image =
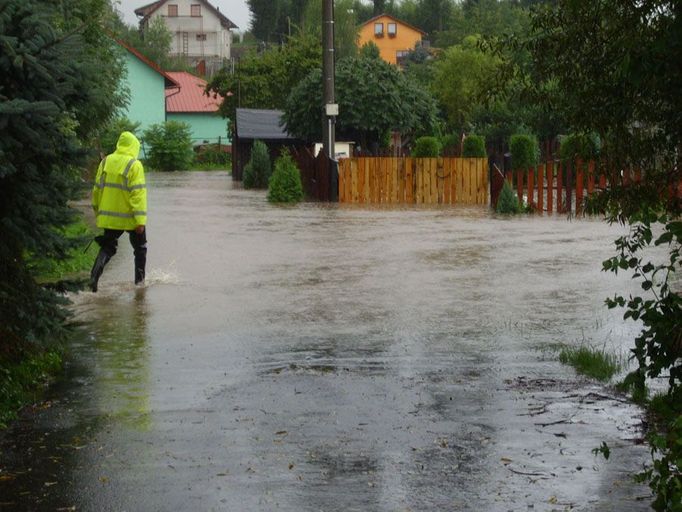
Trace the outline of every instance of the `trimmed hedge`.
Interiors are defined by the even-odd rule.
[[[584,161],[596,159],[599,155],[601,147],[601,142],[598,135],[594,133],[584,134],[586,133],[574,133],[566,136],[561,139],[559,152],[561,160],[572,160],[578,157]]]
[[[163,123],[153,125],[143,133],[143,140],[147,154],[146,163],[149,167],[161,171],[189,170],[194,162],[194,153],[191,140],[191,128],[185,123],[174,121],[168,121]]]
[[[487,156],[485,145],[485,140],[483,136],[475,135],[468,135],[464,140],[463,147],[462,156],[466,158],[483,158]]]
[[[419,137],[415,142],[415,147],[413,152],[413,156],[419,158],[434,157],[438,157],[440,153],[441,147],[440,143],[436,137],[428,136]]]
[[[539,155],[539,147],[537,139],[533,135],[517,134],[511,136],[509,145],[511,154],[512,168],[515,170],[526,170],[537,164]]]

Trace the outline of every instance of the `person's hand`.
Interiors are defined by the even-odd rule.
[[[143,225],[139,225],[135,228],[135,232],[139,235],[143,234],[145,230],[145,226]]]

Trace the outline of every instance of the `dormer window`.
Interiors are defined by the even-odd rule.
[[[384,28],[383,23],[375,23],[374,26],[374,31],[375,37],[383,37],[384,33]]]
[[[178,5],[176,4],[168,4],[168,17],[177,17],[178,15]]]
[[[190,13],[192,17],[201,17],[201,5],[199,4],[192,4]]]
[[[397,31],[397,24],[395,23],[387,23],[387,33],[389,37],[396,37]]]

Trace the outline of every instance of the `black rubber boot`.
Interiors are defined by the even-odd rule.
[[[104,250],[100,249],[91,271],[90,286],[92,292],[97,292],[98,288],[98,282],[103,272],[105,266],[112,257],[107,253]]]
[[[144,284],[145,278],[145,268],[144,263],[142,266],[138,266],[138,264],[136,261],[135,270],[135,283],[136,285],[140,285]]]

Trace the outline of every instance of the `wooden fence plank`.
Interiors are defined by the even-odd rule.
[[[438,161],[437,158],[430,159],[431,189],[430,195],[431,197],[431,204],[438,204],[438,181],[439,183],[438,174]]]
[[[549,161],[546,166],[547,195],[547,211],[550,215],[553,211],[554,187],[553,162]]]
[[[523,176],[524,174],[522,170],[517,170],[516,177],[516,182],[517,194],[519,203],[523,203]]]
[[[406,174],[406,190],[405,199],[408,204],[412,204],[415,200],[414,187],[414,158],[405,158]]]
[[[556,210],[559,214],[564,212],[563,191],[563,162],[559,162],[558,166],[557,177],[557,197]]]
[[[481,158],[479,161],[479,166],[478,175],[481,181],[479,205],[484,205],[488,204],[489,182],[489,167],[488,162],[486,158]]]
[[[580,213],[583,208],[583,199],[584,195],[583,190],[583,174],[584,172],[583,167],[580,162],[578,162],[576,172],[576,187],[575,191],[576,199],[576,213]]]
[[[528,169],[527,180],[527,200],[529,205],[536,205],[534,198],[534,189],[535,169],[531,167]]]
[[[452,204],[452,197],[451,195],[452,191],[451,158],[443,158],[443,199],[444,204]]]
[[[399,199],[399,195],[398,190],[399,190],[398,181],[398,157],[391,157],[392,179],[392,203],[398,203]]]
[[[588,164],[587,188],[587,194],[591,196],[594,192],[595,186],[595,172],[594,174],[595,166],[595,162],[591,159]]]
[[[345,170],[348,165],[350,165],[351,159],[344,159],[339,162],[339,173],[338,184],[339,190],[338,197],[339,203],[345,202],[344,187]]]
[[[538,165],[537,170],[537,207],[539,212],[544,212],[544,189],[545,165]]]

